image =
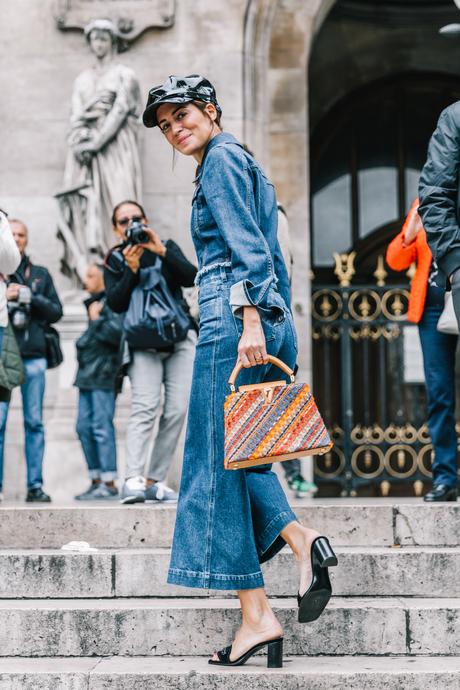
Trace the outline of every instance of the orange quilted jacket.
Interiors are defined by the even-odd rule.
[[[413,203],[400,232],[390,244],[387,249],[386,260],[389,266],[394,270],[400,271],[408,269],[412,263],[416,261],[416,272],[411,284],[408,314],[408,320],[417,324],[421,320],[425,305],[429,273],[432,260],[432,254],[427,243],[425,230],[421,230],[411,244],[407,246],[404,245],[404,234],[409,223],[418,211],[419,200],[417,198]]]

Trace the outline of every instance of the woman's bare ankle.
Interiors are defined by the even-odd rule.
[[[313,529],[304,526],[297,522],[293,522],[286,526],[281,533],[281,535],[289,545],[297,561],[309,561],[311,553],[311,545],[316,538],[320,536],[320,533]]]
[[[237,592],[240,601],[242,613],[242,622],[236,634],[232,644],[231,661],[235,660],[247,652],[255,645],[267,641],[275,639],[283,635],[283,630],[270,605],[269,601],[263,588],[253,590],[241,590]],[[216,653],[212,659],[218,660]]]
[[[243,613],[242,622],[241,627],[252,630],[255,632],[265,630],[274,627],[280,627],[280,623],[271,609],[269,611],[265,611],[260,614],[255,614],[254,612],[248,613]]]

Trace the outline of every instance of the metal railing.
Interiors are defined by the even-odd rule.
[[[408,342],[418,337],[406,319],[409,294],[407,283],[386,285],[383,257],[379,257],[374,275],[375,283],[353,286],[355,253],[335,255],[338,285],[314,285],[312,296],[313,328],[313,367],[314,393],[335,445],[329,453],[315,458],[315,480],[320,489],[320,495],[355,496],[360,493],[388,495],[396,484],[400,493],[422,495],[424,484],[431,479],[432,446],[426,425],[426,404],[423,377],[411,381],[408,371],[414,364],[410,357],[418,357],[408,351]]]

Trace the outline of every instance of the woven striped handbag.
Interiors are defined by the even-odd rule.
[[[224,406],[225,430],[225,458],[224,463],[226,469],[239,469],[312,455],[323,454],[329,451],[333,445],[308,385],[295,382],[294,372],[278,358],[269,356],[269,361],[289,376],[291,383],[282,380],[241,386],[236,391],[235,386],[236,379],[242,368],[241,363],[237,363],[228,382],[232,391],[226,398]]]

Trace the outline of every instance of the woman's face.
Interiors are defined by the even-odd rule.
[[[108,54],[112,52],[112,37],[109,31],[106,31],[98,29],[94,29],[90,34],[89,41],[92,52],[99,58],[103,58]]]
[[[182,105],[174,104],[165,104],[160,106],[157,111],[157,119],[161,130],[170,144],[181,153],[188,156],[193,155],[199,162],[209,140],[220,131],[213,118],[217,114],[214,105],[206,104],[206,113],[192,103]]]
[[[133,221],[138,221],[147,224],[147,219],[143,216],[141,211],[136,204],[128,203],[124,203],[116,210],[115,219],[114,232],[122,239],[124,239],[126,231]]]

